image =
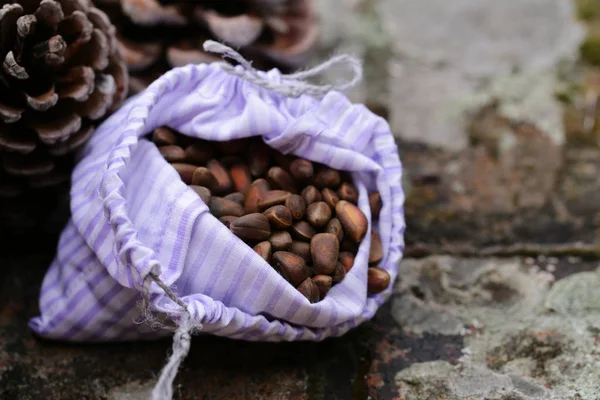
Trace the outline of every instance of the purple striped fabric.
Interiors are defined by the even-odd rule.
[[[187,135],[217,141],[260,135],[267,144],[285,153],[291,153],[352,172],[360,195],[359,206],[370,219],[367,193],[373,190],[379,190],[384,203],[379,222],[370,227],[380,233],[385,251],[382,265],[395,279],[403,248],[404,218],[400,160],[388,124],[361,105],[353,105],[341,93],[331,92],[321,99],[309,97],[287,98],[225,73],[216,65],[196,65],[171,70],[101,125],[79,155],[80,161],[73,174],[71,206],[72,218],[62,234],[57,255],[44,280],[40,298],[41,315],[29,321],[31,328],[43,337],[79,341],[133,340],[148,339],[171,333],[164,326],[172,326],[184,313],[154,282],[150,288],[150,307],[157,314],[153,324],[144,323],[141,292],[144,279],[150,272],[158,275],[185,303],[188,311],[203,332],[243,339],[268,341],[317,340],[342,334],[373,316],[378,307],[390,296],[391,288],[378,295],[368,295],[366,289],[370,235],[361,244],[354,267],[341,283],[332,288],[323,301],[312,305],[256,254],[213,217],[199,197],[180,180],[176,172],[160,155],[155,145],[144,137],[155,128],[167,125]],[[277,69],[263,74],[268,80],[279,81],[281,76]]]

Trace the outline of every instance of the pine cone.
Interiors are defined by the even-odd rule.
[[[0,0],[0,58],[3,62],[0,71],[0,199],[18,196],[27,188],[44,188],[68,181],[73,161],[73,151],[81,146],[88,139],[99,120],[118,107],[126,96],[128,81],[126,66],[118,50],[114,29],[105,13],[94,7],[89,0],[42,0],[14,1]]]
[[[317,26],[312,6],[312,0],[198,0],[187,2],[175,2],[171,0],[96,0],[97,6],[106,11],[117,28],[119,43],[131,75],[131,92],[140,91],[160,75],[171,68],[192,63],[211,62],[221,59],[202,50],[202,45],[207,38],[221,41],[239,49],[244,56],[253,61],[255,66],[262,69],[277,67],[284,71],[296,68],[306,60],[309,51],[317,39]]]

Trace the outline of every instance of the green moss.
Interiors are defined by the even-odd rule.
[[[572,99],[570,94],[566,92],[562,91],[563,92],[555,92],[555,96],[556,100],[564,104],[572,104]]]
[[[600,123],[600,114],[596,113],[596,128],[590,132],[582,132],[584,115],[582,110],[570,105],[568,105],[563,108],[563,122],[565,129],[565,133],[567,142],[571,147],[576,146],[581,146],[585,148],[593,147],[596,148],[600,147],[600,131],[598,127]]]
[[[593,32],[595,33],[590,32],[588,36],[582,44],[580,50],[582,58],[591,64],[596,66],[600,66],[600,33]]]
[[[578,17],[582,20],[588,21],[600,18],[600,1],[596,0],[576,0],[577,12]]]
[[[574,104],[576,97],[581,94],[582,88],[578,85],[574,83],[570,83],[566,84],[554,93],[556,100],[566,105],[570,105]]]

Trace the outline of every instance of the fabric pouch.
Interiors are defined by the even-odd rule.
[[[371,222],[368,193],[379,190],[383,205],[379,219],[368,228],[379,232],[385,253],[380,266],[396,279],[398,263],[402,255],[404,223],[401,166],[396,145],[387,122],[361,105],[354,105],[338,91],[330,90],[320,98],[309,94],[288,96],[275,88],[295,86],[288,77],[275,70],[266,73],[256,72],[247,80],[247,66],[229,67],[218,64],[192,65],[170,71],[130,101],[100,126],[83,150],[72,177],[71,218],[60,238],[57,255],[44,279],[40,297],[41,316],[32,319],[29,326],[42,337],[74,341],[115,341],[149,339],[177,332],[175,342],[188,341],[190,331],[256,341],[320,340],[340,335],[373,316],[379,306],[391,295],[391,287],[375,296],[366,293],[370,234],[362,241],[354,265],[343,281],[333,287],[322,301],[312,304],[209,212],[207,205],[189,188],[146,136],[157,127],[168,126],[188,136],[214,141],[223,141],[258,135],[272,148],[350,172],[359,192],[358,206]]]

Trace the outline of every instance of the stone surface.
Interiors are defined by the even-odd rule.
[[[400,398],[412,399],[433,398],[462,399],[475,398],[504,399],[595,399],[600,397],[600,328],[600,309],[597,289],[600,285],[600,270],[575,273],[555,283],[555,275],[530,262],[518,258],[502,259],[461,259],[446,256],[402,261],[400,268],[402,279],[398,282],[392,304],[392,315],[405,332],[435,333],[446,328],[440,321],[450,320],[461,322],[465,346],[456,368],[445,362],[435,362],[415,365],[398,373],[395,383]],[[406,306],[420,302],[421,308]],[[426,315],[427,319],[419,320],[421,315]]]
[[[552,245],[554,254],[588,255],[596,258],[600,253],[597,247],[600,217],[596,201],[600,196],[600,182],[597,178],[600,167],[600,151],[596,146],[581,142],[574,136],[568,137],[564,145],[558,146],[531,125],[513,123],[498,115],[494,108],[488,108],[473,119],[470,131],[471,145],[460,152],[448,152],[410,143],[400,142],[400,151],[405,168],[406,210],[408,227],[406,237],[409,253],[423,247],[426,251],[483,254],[482,247],[503,246],[505,254],[545,253],[544,246]],[[543,247],[528,247],[527,244],[537,244]]]
[[[402,139],[422,142],[455,150],[467,148],[469,141],[466,130],[470,114],[497,100],[500,114],[512,120],[532,123],[557,143],[564,141],[561,106],[554,97],[554,88],[560,80],[557,75],[567,60],[575,60],[584,34],[582,26],[575,21],[573,4],[566,0],[486,0],[482,1],[408,0],[347,0],[335,2],[318,2],[324,27],[321,58],[330,50],[351,52],[365,59],[366,84],[353,94],[356,99],[387,105],[393,130]]]
[[[544,387],[520,376],[512,376],[496,373],[486,368],[476,365],[463,365],[454,368],[446,362],[438,361],[413,365],[409,368],[398,373],[396,379],[399,388],[398,393],[401,399],[410,400],[435,399],[460,400],[464,399],[525,400],[545,400],[550,398],[548,390]]]

